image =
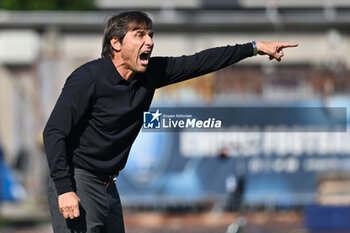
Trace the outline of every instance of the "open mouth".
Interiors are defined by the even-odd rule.
[[[142,65],[147,65],[150,57],[151,55],[151,51],[146,51],[140,54],[140,60]]]

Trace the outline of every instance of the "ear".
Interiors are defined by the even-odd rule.
[[[120,52],[121,50],[121,45],[120,41],[116,38],[112,38],[110,41],[110,43],[113,48],[116,52]]]

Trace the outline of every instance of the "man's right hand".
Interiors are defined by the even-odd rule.
[[[80,200],[78,196],[77,196],[75,192],[66,192],[68,193],[64,193],[58,196],[58,201],[59,209],[61,213],[64,217],[66,219],[68,218],[73,219],[79,217],[80,214],[79,209],[79,204]]]

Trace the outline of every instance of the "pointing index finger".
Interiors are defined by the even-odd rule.
[[[280,43],[279,48],[295,47],[299,46],[298,45],[298,43]]]

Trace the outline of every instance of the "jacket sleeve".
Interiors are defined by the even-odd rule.
[[[93,96],[95,88],[95,83],[90,71],[83,66],[74,71],[67,79],[60,95],[44,129],[43,135],[45,151],[47,156],[51,177],[52,177],[56,187],[58,195],[67,192],[76,190],[72,171],[73,167],[71,161],[71,153],[69,153],[67,145],[67,139],[72,131],[77,125],[83,116],[89,109]]]
[[[233,46],[229,46],[213,48],[205,50],[190,56],[172,57],[168,57],[161,59],[159,58],[160,65],[158,66],[162,67],[162,72],[163,72],[160,76],[161,78],[158,83],[157,88],[165,86],[171,84],[183,81],[188,79],[206,74],[228,66],[241,60],[248,57],[253,56],[253,47],[251,43],[245,44],[238,44]]]

